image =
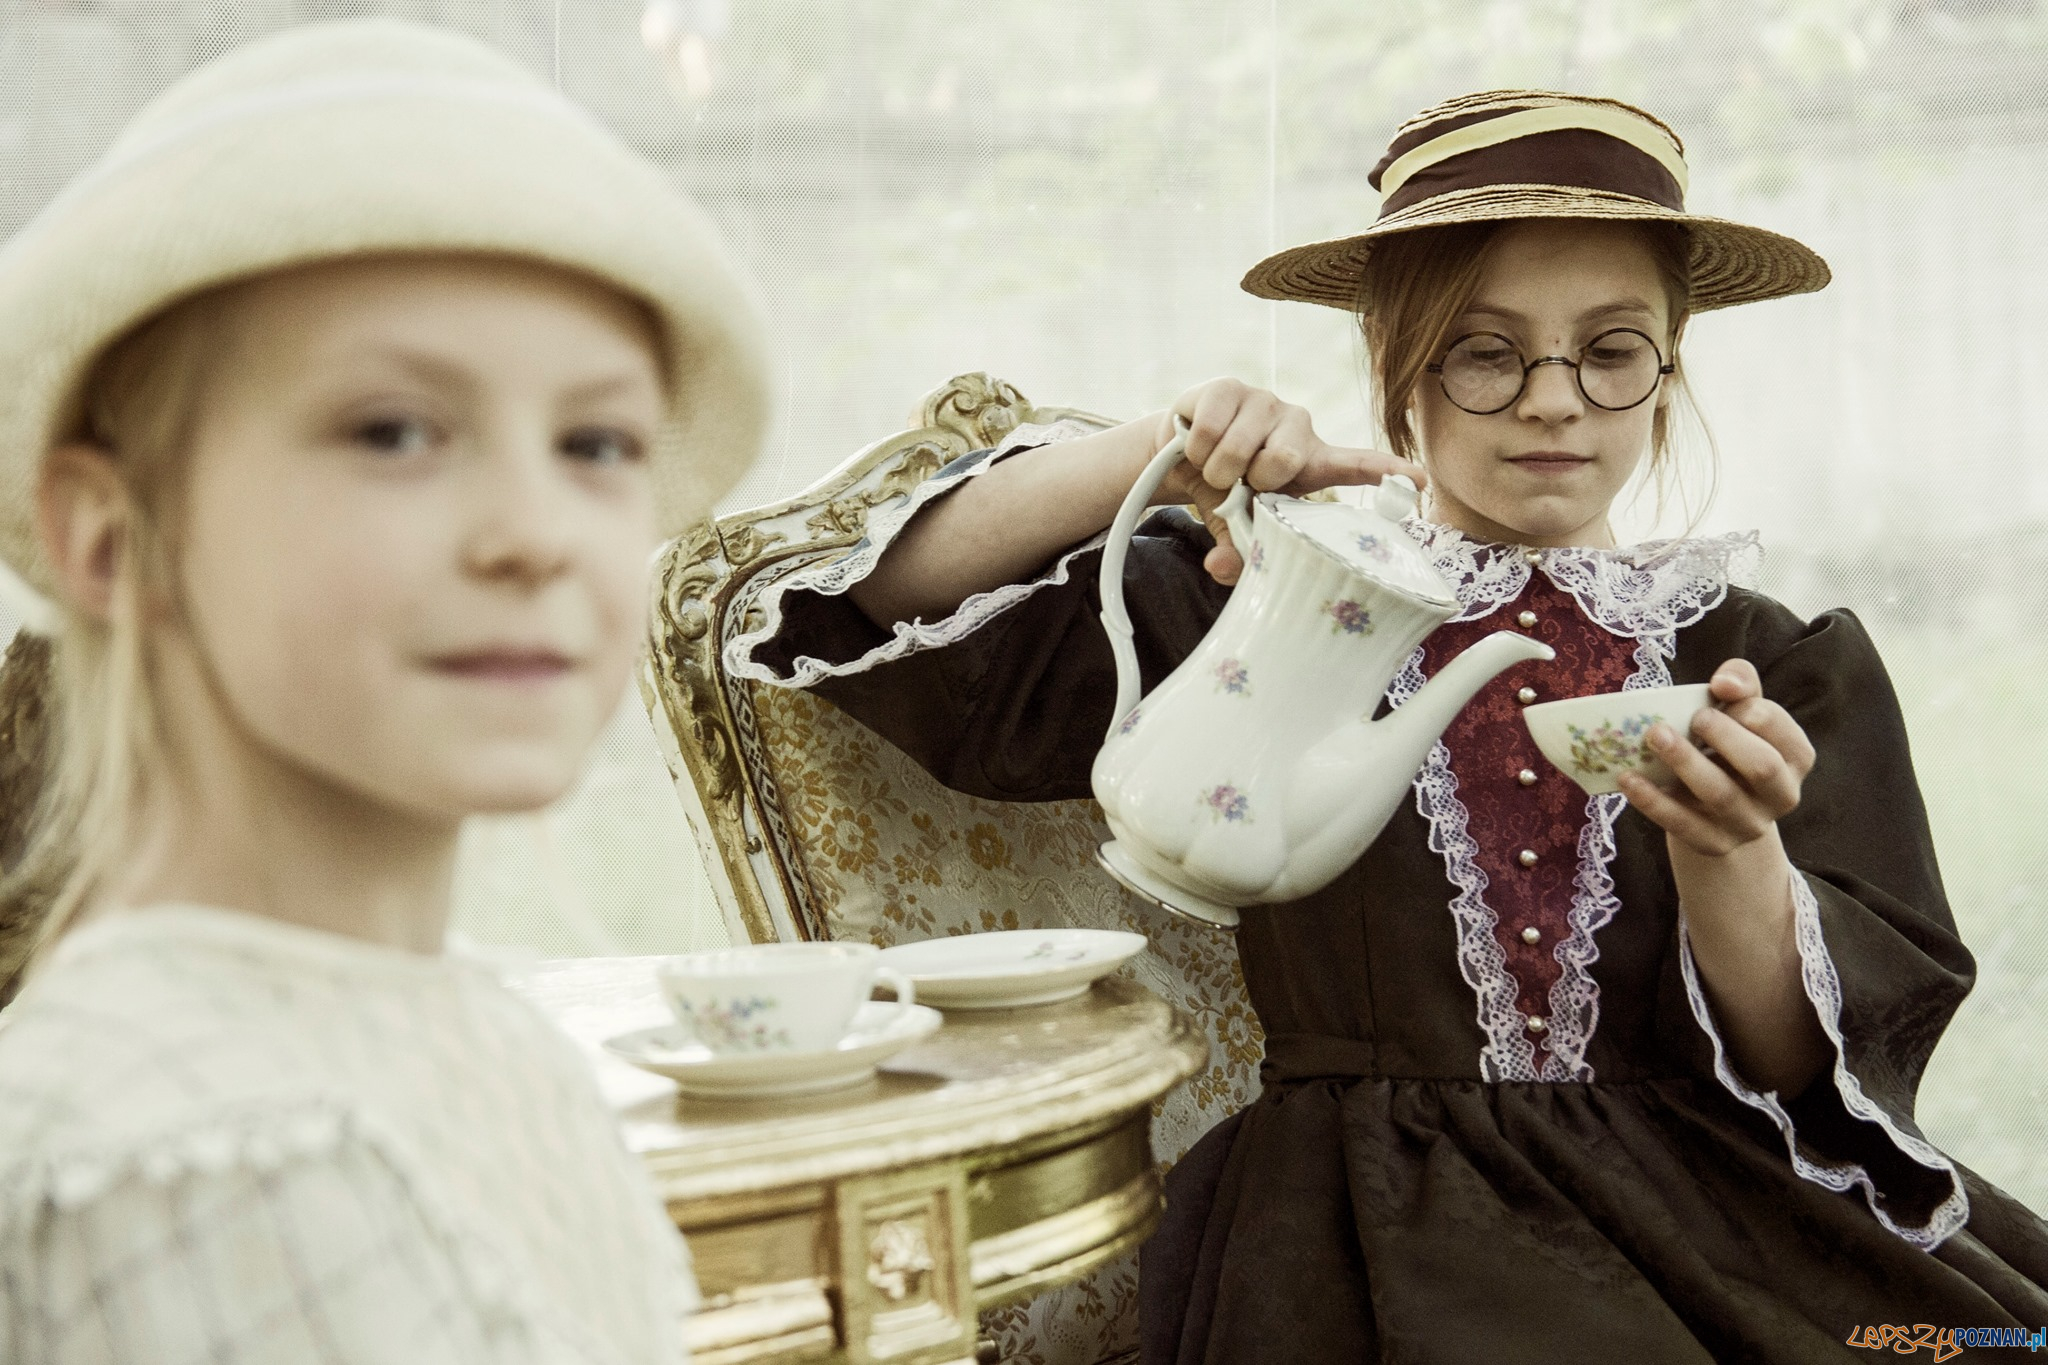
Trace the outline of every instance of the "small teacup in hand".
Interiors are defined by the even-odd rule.
[[[868,943],[789,943],[760,945],[679,955],[665,959],[656,971],[661,989],[684,1034],[716,1055],[728,1056],[825,1051],[837,1047],[877,981],[895,990],[898,1013],[915,1004],[912,983],[900,973],[878,964],[879,949]]]
[[[1617,791],[1621,773],[1638,770],[1651,782],[1669,788],[1676,778],[1648,746],[1649,731],[1660,721],[1682,735],[1688,733],[1695,713],[1712,705],[1709,684],[1686,684],[1565,699],[1529,706],[1523,713],[1532,737],[1547,759],[1593,796]]]

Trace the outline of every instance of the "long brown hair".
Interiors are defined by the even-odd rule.
[[[1405,459],[1420,461],[1422,455],[1411,417],[1411,403],[1431,364],[1450,340],[1449,331],[1475,295],[1489,251],[1504,222],[1479,222],[1435,226],[1387,236],[1374,244],[1361,277],[1355,310],[1368,353],[1374,407],[1389,451]],[[1680,343],[1689,314],[1690,243],[1681,225],[1646,221],[1635,225],[1649,249],[1667,294],[1672,322],[1667,350],[1676,369],[1668,381],[1676,388],[1671,403],[1658,405],[1653,418],[1649,469],[1658,491],[1659,512],[1674,478],[1673,429],[1676,418],[1687,418],[1705,435],[1685,374]],[[1712,484],[1711,436],[1705,437],[1710,450],[1708,500]]]

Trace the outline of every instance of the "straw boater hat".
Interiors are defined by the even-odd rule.
[[[1358,306],[1362,270],[1375,243],[1389,235],[1443,225],[1535,218],[1567,218],[1676,223],[1685,228],[1691,244],[1691,311],[1698,311],[1818,290],[1830,282],[1829,268],[1815,252],[1789,237],[1750,226],[1689,213],[1683,204],[1688,177],[1682,142],[1667,124],[1621,101],[1541,91],[1490,91],[1454,99],[1427,110],[1404,124],[1368,180],[1383,197],[1376,222],[1357,235],[1285,250],[1253,266],[1241,285],[1261,298],[1312,302],[1352,310]]]
[[[652,460],[661,529],[671,535],[705,513],[756,457],[770,410],[762,313],[703,214],[657,170],[576,105],[505,56],[467,38],[409,23],[374,20],[303,26],[241,48],[182,79],[139,113],[105,154],[0,251],[0,557],[45,594],[52,585],[34,533],[33,492],[42,456],[75,420],[79,383],[105,348],[137,323],[195,291],[280,268],[375,253],[460,252],[519,257],[583,271],[648,304],[665,333],[675,403]]]

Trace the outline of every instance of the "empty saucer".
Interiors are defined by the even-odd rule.
[[[879,960],[912,979],[918,1000],[945,1008],[990,1009],[1049,1003],[1081,995],[1094,982],[1149,946],[1144,934],[1116,931],[1065,928],[977,933],[902,944],[884,950]]]
[[[720,1055],[688,1038],[677,1023],[633,1031],[606,1040],[603,1045],[608,1052],[637,1067],[675,1080],[684,1094],[707,1098],[746,1098],[802,1094],[856,1085],[872,1076],[880,1062],[936,1032],[944,1020],[937,1010],[918,1005],[902,1008],[891,1002],[868,1002],[856,1012],[850,1028],[834,1048],[813,1051]]]

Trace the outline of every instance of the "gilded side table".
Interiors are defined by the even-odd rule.
[[[1077,1000],[1018,1010],[949,1013],[940,1032],[891,1060],[877,1080],[852,1089],[780,1100],[718,1101],[679,1099],[673,1085],[598,1052],[600,1079],[622,1113],[628,1145],[644,1157],[692,1251],[706,1306],[686,1328],[697,1365],[790,1361],[962,1365],[975,1360],[977,1312],[1076,1279],[1148,1236],[1162,1208],[1160,1177],[1148,1138],[1152,1102],[1204,1065],[1208,1043],[1192,1023],[1142,987],[1111,977]],[[530,971],[518,987],[585,1044],[668,1018],[653,983],[653,957],[548,961]]]

